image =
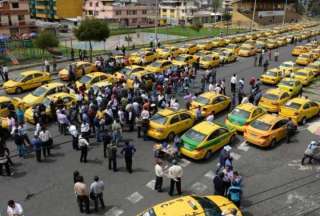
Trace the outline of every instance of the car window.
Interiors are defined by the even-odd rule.
[[[210,140],[215,139],[215,138],[220,136],[228,132],[227,130],[223,128],[220,128],[216,130],[209,136],[208,140]]]
[[[179,115],[174,115],[176,116],[172,117],[171,121],[170,119],[170,124],[174,124],[178,122],[179,122],[180,118],[179,120]]]
[[[180,114],[181,121],[182,120],[190,119],[192,117],[190,115],[186,113],[184,113]]]
[[[225,98],[222,96],[220,96],[216,98],[213,103],[219,103],[225,101]]]
[[[280,99],[284,99],[289,97],[289,95],[286,91],[281,97]]]
[[[310,108],[310,104],[309,103],[305,103],[307,104],[304,104],[303,109],[309,109]]]
[[[63,100],[64,103],[68,103],[72,101],[72,98],[70,97],[64,97]]]
[[[8,108],[11,104],[10,102],[5,102],[0,104],[0,109],[4,109]]]
[[[47,93],[46,95],[50,95],[56,93],[56,90],[58,89],[54,88],[52,89],[50,89]]]
[[[100,77],[95,77],[91,82],[91,83],[95,83],[100,81]]]
[[[33,75],[35,76],[33,77],[37,78],[43,76],[42,74],[38,73]]]
[[[317,107],[318,105],[314,102],[310,102],[310,106],[313,107]]]
[[[33,76],[34,75],[29,75],[25,77],[22,81],[22,82],[26,82],[32,80]]]
[[[276,122],[272,128],[272,130],[274,130],[280,128],[282,125],[280,121],[277,122],[277,124]]]

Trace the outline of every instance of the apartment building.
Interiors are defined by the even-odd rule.
[[[57,20],[70,18],[74,18],[82,16],[82,14],[83,0],[29,0],[30,12],[31,17],[36,19],[40,19],[48,21],[55,21]]]
[[[4,0],[0,1],[0,35],[15,36],[21,35],[26,33],[30,33],[34,30],[36,29],[34,23],[30,20],[29,9],[28,1],[26,0]]]
[[[127,27],[142,27],[155,25],[154,24],[156,13],[156,7],[153,5],[148,4],[148,5],[130,2],[115,2],[112,0],[86,0],[83,10],[84,16],[89,17],[93,17],[106,20],[110,23],[116,23],[122,26]]]

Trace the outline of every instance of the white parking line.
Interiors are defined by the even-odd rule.
[[[154,178],[153,180],[149,181],[146,185],[146,187],[150,188],[150,189],[154,190],[155,182]]]
[[[241,155],[234,152],[231,152],[230,154],[234,160],[239,160],[241,157]]]
[[[205,177],[211,179],[209,180],[213,180],[214,176],[215,178],[215,173],[211,170],[209,171],[204,175]]]
[[[121,209],[117,207],[114,207],[112,208],[103,215],[106,216],[119,216],[124,213],[124,210]]]
[[[199,195],[203,194],[204,193],[205,193],[208,188],[206,185],[199,182],[194,183],[191,187],[192,194],[193,193]]]
[[[250,147],[246,142],[246,141],[242,142],[237,148],[237,149],[247,152],[250,148]]]
[[[125,199],[129,200],[131,203],[135,204],[142,200],[143,198],[143,197],[139,192],[135,192],[133,193]]]
[[[191,162],[186,159],[184,159],[184,158],[180,160],[179,165],[181,165],[183,167],[187,167]]]

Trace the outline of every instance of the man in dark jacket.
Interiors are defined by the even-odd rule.
[[[33,145],[33,149],[35,152],[36,156],[36,160],[39,162],[41,162],[41,148],[42,144],[40,139],[39,138],[37,134],[36,134],[32,140],[31,141],[32,147]]]
[[[107,146],[108,160],[108,164],[109,170],[113,169],[114,172],[117,172],[117,145],[116,147],[115,143],[113,143]]]
[[[135,151],[136,153],[136,150],[134,146],[128,143],[130,142],[126,141],[125,144],[125,145],[121,151],[121,154],[124,155],[126,166],[127,171],[130,173],[132,173],[132,158]]]
[[[224,176],[224,174],[225,173],[221,172],[219,174],[215,176],[213,180],[214,188],[214,194],[217,195],[224,196],[225,190],[226,185],[225,184],[223,180]]]

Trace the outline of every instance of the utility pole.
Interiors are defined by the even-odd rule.
[[[254,6],[252,18],[250,30],[252,33],[253,29],[254,23],[256,11],[256,8],[257,0],[254,1]]]
[[[283,20],[282,25],[285,25],[286,20],[287,6],[288,0],[285,0],[284,11]]]
[[[157,47],[158,43],[158,19],[159,5],[158,0],[156,0],[156,7],[155,22],[154,20],[155,24],[155,45],[154,43],[155,48]]]

